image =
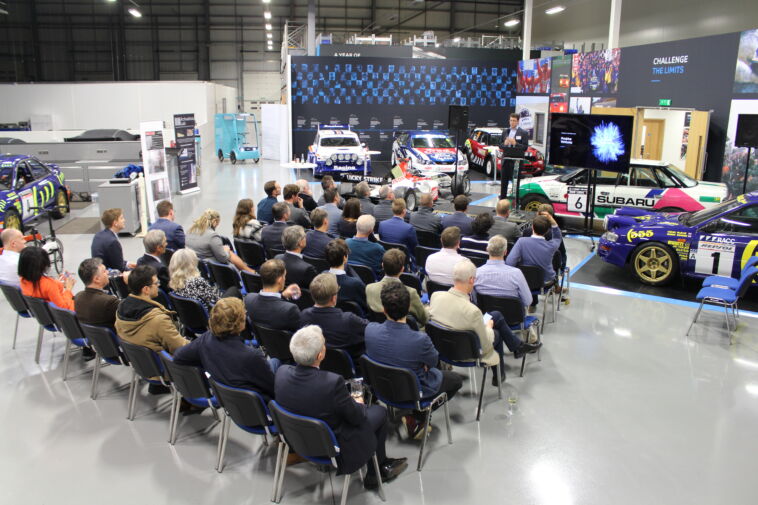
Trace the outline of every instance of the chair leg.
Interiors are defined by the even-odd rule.
[[[728,312],[728,307],[726,303],[724,303],[723,306],[727,329],[728,333],[731,333],[731,329],[730,320]]]
[[[12,349],[15,349],[16,345],[17,337],[17,333],[20,316],[17,312],[15,321],[14,332],[14,336],[12,345]]]
[[[480,417],[482,401],[483,397],[483,393],[486,381],[487,371],[488,371],[488,367],[484,367],[483,370],[483,376],[481,386],[478,403],[477,413],[476,420],[479,421]]]
[[[181,401],[181,397],[180,393],[176,389],[172,387],[174,396],[172,406],[172,411],[170,433],[170,438],[169,442],[171,445],[175,445],[177,434],[178,429],[179,409]]]
[[[276,459],[274,479],[273,478],[272,495],[270,501],[275,503],[276,501],[278,486],[279,475],[282,457],[283,447],[285,444],[278,440],[277,445],[277,454]]]
[[[35,354],[35,363],[39,364],[41,349],[42,342],[44,330],[44,328],[40,325],[39,329]]]
[[[446,424],[446,428],[448,437],[448,443],[451,444],[453,443],[452,436],[449,413],[448,402],[447,396],[445,395],[443,406]]]
[[[526,360],[527,354],[525,353],[522,358],[522,362],[520,372],[520,377],[523,377],[524,375],[525,364]]]
[[[426,419],[423,430],[423,437],[421,446],[419,454],[419,458],[417,468],[418,471],[421,471],[422,467],[423,455],[425,447],[428,437],[428,430],[430,422],[431,414],[431,405],[426,412]]]
[[[289,452],[289,447],[286,443],[284,449],[282,456],[279,474],[278,478],[279,478],[277,487],[276,502],[277,504],[281,501],[283,490],[283,483],[284,477],[286,470],[287,459]]]
[[[349,473],[345,475],[342,492],[340,505],[346,505],[349,486],[349,485],[351,478],[351,473],[350,475]],[[377,480],[381,480],[381,476],[379,475]]]
[[[501,376],[505,373],[503,368],[503,374],[501,374],[501,370],[500,369],[501,365],[499,365],[494,369],[494,373],[498,374],[497,375],[497,379],[496,379],[498,390],[498,400],[502,399],[502,383]]]
[[[216,421],[221,421],[217,410],[213,405],[211,400],[210,398],[206,400],[213,416]]]
[[[690,332],[693,325],[694,325],[698,318],[702,310],[705,299],[702,299],[698,309],[686,333],[688,336]]]
[[[64,348],[64,360],[62,374],[62,380],[65,382],[67,379],[67,374],[69,365],[70,357],[71,345],[71,341],[66,338],[66,344]]]
[[[128,404],[128,410],[127,419],[133,422],[134,418],[134,414],[138,384],[138,377],[133,368],[132,371],[132,379],[130,385],[129,397]]]
[[[220,436],[219,441],[217,455],[217,462],[216,469],[218,473],[223,473],[223,464],[230,426],[230,417],[224,413],[224,417]]]
[[[376,480],[379,482],[379,488],[376,490],[379,491],[379,497],[383,501],[387,501],[387,497],[384,494],[384,484],[382,484],[382,480],[381,476],[382,474],[379,470],[379,461],[376,457],[376,453],[370,459],[374,464],[374,471],[378,477]]]
[[[101,366],[101,359],[99,355],[100,354],[96,354],[95,359],[95,363],[93,371],[92,381],[91,388],[91,396],[90,394],[92,400],[96,400],[98,393],[97,388],[99,379],[99,375]]]

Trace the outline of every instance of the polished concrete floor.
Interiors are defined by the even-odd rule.
[[[754,505],[758,500],[755,464],[758,442],[758,318],[744,313],[730,345],[721,313],[707,310],[689,338],[684,335],[696,308],[691,305],[630,296],[618,291],[572,286],[569,305],[561,308],[557,324],[547,324],[541,362],[530,356],[524,378],[518,378],[518,363],[511,358],[504,399],[498,401],[496,389],[487,384],[481,423],[475,422],[476,398],[470,377],[451,405],[453,445],[446,444],[443,417],[435,416],[424,471],[415,472],[418,444],[392,434],[387,444],[390,456],[408,456],[412,467],[385,488],[389,504],[501,503],[546,505],[701,504]],[[168,445],[168,399],[139,395],[137,418],[132,422],[125,419],[129,370],[114,366],[103,368],[98,401],[89,399],[90,374],[75,355],[68,382],[61,381],[63,337],[46,334],[39,367],[33,361],[37,325],[24,319],[19,325],[18,346],[11,351],[13,315],[6,303],[0,301],[0,317],[5,324],[0,341],[0,379],[5,391],[0,397],[0,502],[4,504],[165,504],[264,504],[270,496],[275,450],[261,446],[261,440],[232,427],[225,472],[218,474],[214,469],[218,429],[209,413],[181,419],[176,446]],[[259,165],[206,164],[201,180],[202,192],[175,198],[178,220],[186,226],[206,207],[218,208],[222,215],[221,229],[229,233],[235,202],[243,196],[261,199],[263,182],[270,178],[289,179],[292,171],[266,160]],[[282,504],[332,503],[332,488],[338,501],[342,479],[325,477],[302,463],[287,470]],[[90,236],[64,235],[66,268],[71,271],[89,254]],[[577,266],[590,252],[589,241],[567,238],[570,266]],[[350,503],[381,503],[377,494],[363,491],[355,479],[350,489]],[[125,253],[133,260],[142,252],[140,239],[123,238]],[[96,216],[97,204],[75,212],[76,216]],[[476,191],[491,192],[495,187],[475,183]],[[505,398],[518,398],[511,413]]]

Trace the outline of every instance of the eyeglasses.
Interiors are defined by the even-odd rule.
[[[159,280],[154,282],[150,285],[155,286],[159,286],[160,284]]]

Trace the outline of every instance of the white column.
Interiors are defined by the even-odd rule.
[[[611,0],[611,6],[609,26],[609,32],[607,49],[611,49],[619,47],[620,22],[622,6],[622,0]]]
[[[316,37],[315,30],[316,8],[316,0],[308,0],[307,25],[307,54],[313,57],[316,53]]]
[[[523,32],[522,43],[522,59],[526,60],[530,59],[532,32],[533,2],[533,0],[524,0]]]

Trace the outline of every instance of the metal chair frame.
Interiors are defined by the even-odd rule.
[[[24,299],[19,287],[2,282],[0,282],[0,286],[7,300],[16,313],[12,349],[15,349],[17,338],[18,325],[20,317],[27,318],[31,318],[33,317]]]
[[[67,377],[70,360],[70,355],[73,350],[71,346],[75,346],[79,348],[88,347],[89,343],[87,338],[84,334],[75,312],[61,308],[50,302],[47,303],[58,328],[60,329],[66,338],[66,345],[64,351],[64,361],[62,371],[62,380],[67,382]]]
[[[130,384],[128,406],[127,419],[133,421],[135,417],[136,401],[139,381],[142,380],[150,384],[159,384],[167,387],[171,385],[163,378],[164,372],[160,359],[157,354],[153,351],[146,347],[133,344],[120,340],[120,346],[129,362],[132,368],[132,376]],[[159,380],[150,379],[157,376]]]
[[[22,295],[27,306],[39,325],[38,335],[35,353],[35,363],[39,364],[42,342],[45,329],[56,335],[60,330],[56,324],[48,305],[47,301],[43,299],[24,295]]]
[[[98,386],[100,372],[104,360],[106,365],[120,365],[129,366],[128,360],[119,345],[119,340],[112,328],[91,325],[80,323],[83,332],[94,349],[96,353],[95,362],[92,379],[90,396],[93,401],[98,397],[97,385]],[[108,335],[102,334],[104,331]]]

